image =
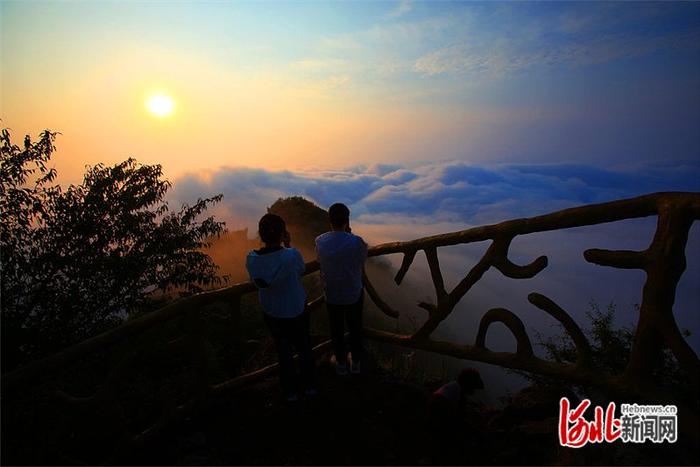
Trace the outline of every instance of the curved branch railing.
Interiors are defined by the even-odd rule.
[[[659,330],[681,364],[694,375],[700,374],[697,356],[681,335],[673,317],[672,308],[677,284],[685,268],[685,247],[690,226],[700,217],[700,193],[657,193],[636,198],[568,209],[545,215],[522,219],[404,242],[389,243],[372,248],[370,255],[375,256],[403,252],[404,258],[395,280],[399,285],[408,270],[418,250],[425,251],[436,292],[437,304],[422,303],[421,307],[429,311],[429,319],[412,336],[397,336],[384,333],[374,333],[380,339],[404,343],[409,339],[413,344],[430,342],[429,336],[488,269],[494,267],[508,278],[532,278],[547,266],[547,256],[541,256],[525,267],[515,265],[507,258],[509,245],[515,236],[656,215],[659,216],[656,233],[649,248],[643,252],[613,251],[591,249],[584,252],[584,258],[591,263],[619,268],[636,268],[644,270],[647,275],[640,312],[639,329],[626,374],[634,380],[644,380],[648,373],[648,364],[655,360],[643,357],[661,350],[661,342],[652,342],[652,337]],[[485,241],[493,241],[484,255],[451,292],[445,292],[436,251],[438,247]],[[571,332],[573,322],[563,310],[544,297],[540,296],[533,303],[554,316]],[[461,347],[460,354],[464,355],[471,347]],[[574,343],[580,348],[581,339]]]
[[[700,193],[667,192],[651,194],[634,198],[567,209],[544,215],[507,221],[495,224],[403,242],[388,243],[370,248],[370,257],[400,253],[404,256],[394,281],[400,285],[420,249],[426,257],[435,291],[435,303],[418,303],[428,314],[427,320],[412,334],[398,334],[366,327],[367,337],[384,342],[563,379],[573,383],[593,385],[610,394],[622,394],[651,401],[674,403],[652,383],[651,374],[664,346],[668,346],[684,370],[688,372],[697,394],[700,374],[700,360],[681,334],[672,311],[677,284],[686,266],[685,249],[689,230],[695,220],[700,219]],[[574,343],[578,360],[572,365],[543,360],[535,355],[523,322],[511,311],[499,308],[487,311],[481,320],[475,343],[471,345],[433,340],[431,334],[489,269],[494,268],[508,278],[521,279],[534,277],[548,266],[547,256],[540,256],[527,265],[516,265],[508,259],[509,248],[515,236],[644,217],[658,215],[656,232],[648,248],[642,251],[616,251],[589,249],[583,255],[586,261],[603,266],[626,269],[642,269],[646,274],[638,322],[626,370],[618,375],[606,374],[592,365],[590,344],[572,317],[551,299],[533,291],[528,297],[530,303],[559,321]],[[2,376],[3,394],[19,389],[55,373],[85,355],[110,346],[177,318],[185,318],[188,331],[184,337],[168,344],[187,354],[196,372],[192,398],[185,404],[167,409],[156,423],[148,429],[131,437],[129,443],[140,444],[179,414],[186,413],[211,396],[222,394],[264,377],[275,369],[275,364],[212,386],[208,381],[200,309],[213,302],[226,301],[239,310],[241,297],[256,290],[254,284],[246,282],[181,299],[156,311],[80,343],[57,354]],[[439,262],[438,248],[488,240],[492,242],[482,257],[450,292],[446,289]],[[485,344],[488,327],[495,321],[505,324],[517,340],[516,352],[493,352]],[[121,363],[116,365],[101,388],[88,398],[75,398],[64,393],[56,393],[57,397],[69,403],[92,403],[110,399],[110,381],[119,378],[135,351]],[[680,428],[698,435],[698,418],[694,408],[679,406]],[[371,300],[388,316],[396,319],[400,313],[383,300],[365,275],[366,290]],[[312,262],[307,264],[305,275],[316,272],[319,264]],[[309,304],[313,308],[323,302],[320,296]],[[316,347],[320,352],[328,347],[328,341]]]

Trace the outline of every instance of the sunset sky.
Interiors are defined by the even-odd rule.
[[[506,163],[576,163],[619,169],[651,163],[673,164],[697,162],[700,151],[700,3],[512,3],[314,2],[310,3],[150,2],[1,2],[2,23],[2,120],[18,135],[48,128],[61,132],[55,164],[68,180],[78,180],[85,164],[119,161],[130,155],[145,163],[162,163],[169,178],[227,167],[278,169],[342,168],[376,162],[413,166],[447,159],[479,164]],[[158,92],[170,97],[175,103],[172,115],[160,118],[148,112],[145,101]]]
[[[338,200],[348,203],[363,234],[372,242],[406,239],[579,205],[668,190],[700,191],[700,3],[506,2],[475,3],[419,2],[154,2],[0,2],[1,49],[0,118],[18,143],[25,133],[36,135],[45,128],[61,132],[53,161],[63,182],[80,182],[85,164],[116,163],[130,156],[143,163],[160,163],[174,186],[169,196],[178,203],[223,192],[225,199],[215,212],[233,228],[254,227],[259,215],[279,196],[302,195],[325,207]],[[580,251],[589,247],[644,248],[653,237],[653,222],[593,229],[589,237],[564,232],[541,237],[540,243],[514,243],[525,249],[524,260],[553,249],[566,261],[552,263],[549,283],[564,305],[584,306],[590,299],[617,300],[627,311],[639,298],[642,274],[616,271],[614,277],[583,261]],[[688,270],[680,283],[676,310],[696,311],[700,298],[700,229],[691,230]],[[476,256],[455,252],[446,263],[448,281],[458,280]],[[678,323],[693,330],[692,345],[700,349],[700,316],[685,312]],[[581,276],[606,279],[601,285],[581,286]],[[503,294],[495,287],[483,295],[497,301]]]

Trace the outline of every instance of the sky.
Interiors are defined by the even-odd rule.
[[[67,181],[79,181],[85,164],[115,163],[130,155],[144,163],[161,163],[168,178],[226,167],[262,168],[267,170],[334,169],[373,163],[417,165],[450,159],[475,164],[508,163],[570,163],[617,169],[653,163],[697,162],[700,149],[700,3],[443,2],[153,2],[1,2],[2,81],[0,85],[2,122],[19,135],[48,128],[62,132],[55,164]],[[161,119],[147,112],[144,103],[154,93],[164,93],[175,102],[174,114]]]
[[[130,156],[145,164],[161,164],[174,186],[169,195],[173,206],[223,192],[225,200],[213,209],[232,228],[254,228],[258,218],[279,196],[302,195],[324,207],[341,200],[351,207],[355,229],[373,243],[408,239],[586,204],[669,190],[700,191],[700,2],[691,2],[311,2],[154,2],[0,2],[0,118],[18,140],[47,128],[60,132],[53,161],[63,183],[80,182],[85,165],[117,163]],[[616,302],[628,312],[640,299],[642,278],[637,272],[605,271],[582,261],[584,248],[645,248],[653,234],[653,219],[530,236],[514,243],[514,254],[523,260],[551,252],[548,280],[500,282],[493,276],[473,291],[480,308],[503,305],[503,286],[514,310],[526,306],[526,293],[536,289],[551,294],[581,319],[589,301]],[[676,314],[681,326],[691,329],[693,347],[700,350],[700,230],[694,226],[689,239],[688,268],[679,286]],[[466,248],[443,253],[447,282],[458,280],[479,255]],[[172,100],[173,112],[162,116],[150,112],[146,103],[156,94]],[[467,318],[438,332],[476,326]],[[635,314],[625,313],[628,325]]]

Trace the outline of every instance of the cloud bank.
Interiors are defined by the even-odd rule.
[[[379,164],[353,167],[342,170],[321,170],[302,172],[281,171],[277,172],[250,168],[225,168],[203,175],[187,175],[175,181],[170,199],[177,204],[201,196],[223,192],[224,200],[221,213],[233,228],[253,227],[259,217],[277,198],[295,195],[304,196],[324,208],[335,202],[344,202],[350,206],[355,220],[367,224],[392,224],[406,222],[427,224],[448,223],[471,225],[496,222],[510,218],[535,215],[577,205],[601,202],[659,191],[700,191],[700,164],[691,162],[686,164],[646,166],[624,171],[604,169],[586,165],[472,165],[461,162],[441,162],[410,168],[399,165]]]

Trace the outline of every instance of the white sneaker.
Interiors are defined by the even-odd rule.
[[[340,363],[336,363],[335,370],[337,375],[342,376],[348,375],[348,371],[347,364]]]
[[[294,394],[292,394],[287,396],[286,397],[286,401],[291,403],[293,402],[297,402],[299,399],[298,395]]]
[[[314,397],[318,395],[318,391],[316,388],[310,387],[312,388],[307,388],[305,391],[305,395],[309,397]]]
[[[361,372],[361,363],[359,362],[352,362],[351,364],[351,368],[350,370],[352,374],[360,374]]]

